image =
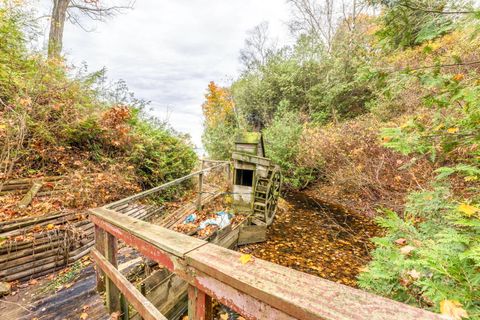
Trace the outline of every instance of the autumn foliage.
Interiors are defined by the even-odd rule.
[[[187,137],[175,133],[167,125],[147,116],[143,110],[143,102],[132,97],[127,88],[121,84],[111,85],[112,89],[104,89],[105,70],[91,73],[75,69],[56,59],[47,60],[43,55],[27,48],[26,37],[22,32],[22,27],[28,19],[20,5],[0,9],[0,108],[0,193],[5,181],[21,178],[41,179],[46,176],[66,176],[64,191],[57,193],[58,186],[45,185],[42,191],[56,196],[34,199],[33,205],[23,210],[16,207],[20,195],[0,197],[0,219],[14,219],[24,215],[36,215],[47,214],[69,208],[82,208],[100,205],[189,173],[195,164],[196,156]]]
[[[207,126],[217,126],[226,122],[231,122],[234,118],[234,104],[233,99],[230,92],[228,88],[219,87],[212,80],[208,86],[207,93],[205,96],[205,101],[202,106],[203,113],[205,120]]]
[[[267,156],[282,168],[288,188],[302,189],[331,205],[375,217],[385,233],[382,237],[372,239],[376,246],[371,263],[363,270],[358,283],[364,289],[401,301],[442,313],[453,319],[480,318],[479,226],[480,222],[480,136],[479,29],[478,9],[460,1],[412,1],[368,1],[380,11],[376,16],[358,15],[353,28],[349,17],[333,26],[334,34],[331,39],[316,38],[314,32],[299,33],[294,45],[277,50],[273,47],[264,62],[253,68],[247,68],[231,86],[231,90],[240,128],[250,130],[263,130]],[[300,20],[295,23],[311,31],[317,31],[309,22]]]
[[[238,127],[235,111],[235,106],[229,89],[217,86],[213,81],[209,83],[205,97],[205,101],[202,105],[204,119],[204,132],[202,139],[209,156],[214,159],[228,159],[230,156],[230,151],[233,146],[233,138]]]

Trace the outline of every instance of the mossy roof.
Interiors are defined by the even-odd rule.
[[[235,141],[236,143],[253,144],[257,144],[261,142],[262,137],[261,133],[257,132],[244,132],[237,135]]]

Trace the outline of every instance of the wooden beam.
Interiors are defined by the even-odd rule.
[[[103,255],[105,255],[105,239],[106,235],[104,230],[97,226],[95,226],[95,247],[97,251]],[[97,291],[101,293],[105,291],[105,275],[103,271],[99,268],[96,269]]]
[[[122,294],[120,299],[121,307],[121,319],[124,320],[128,320],[130,319],[129,310],[129,304],[126,298],[125,299],[125,295]]]
[[[189,285],[188,290],[188,320],[212,320],[212,303],[211,298],[202,291],[191,285]]]
[[[145,298],[124,276],[101,255],[96,249],[92,249],[91,255],[98,267],[101,268],[123,294],[127,300],[145,320],[167,320],[155,307],[152,303]]]
[[[246,244],[262,242],[266,240],[266,236],[267,226],[265,225],[242,225],[240,227],[238,241],[237,245],[244,245]]]
[[[213,166],[190,174],[169,182],[164,184],[142,192],[106,205],[102,208],[113,209],[123,204],[131,202],[135,200],[143,198],[150,194],[158,192],[172,186],[180,184],[182,182],[202,173],[206,173],[216,168],[221,167],[226,165],[226,163],[220,163]]]
[[[195,238],[143,221],[115,212],[115,211],[102,208],[99,208],[90,210],[92,222],[117,238],[123,240],[129,245],[144,245],[154,248],[172,256],[181,257],[183,258],[185,254],[207,243],[206,241]],[[151,252],[143,254],[151,255]],[[136,248],[142,251],[142,248]]]
[[[42,188],[43,184],[39,182],[34,182],[32,187],[31,188],[21,200],[18,204],[18,208],[23,209],[27,207],[32,201],[33,199],[41,188]]]
[[[207,244],[187,254],[187,264],[194,269],[197,275],[203,273],[209,277],[196,277],[197,287],[215,297],[219,295],[227,300],[226,286],[236,289],[258,302],[262,302],[294,318],[307,320],[360,319],[364,320],[385,319],[393,320],[442,319],[440,315],[368,293],[364,291],[342,285],[311,275],[284,267],[259,259],[255,258],[243,265],[239,259],[243,254],[211,244]],[[245,297],[233,297],[228,298],[240,314],[251,313],[251,319],[262,319],[263,314],[254,313],[256,309],[255,305],[249,306]],[[276,317],[266,317],[272,319]],[[237,308],[246,308],[241,310]]]
[[[205,163],[202,159],[201,169],[201,172],[199,173],[198,190],[197,205],[197,209],[199,212],[202,208],[202,204],[203,180],[204,176],[203,171]]]
[[[120,293],[114,282],[107,276],[106,283],[106,290],[107,308],[110,313],[117,312],[121,312]],[[114,268],[118,268],[117,257],[117,240],[112,234],[106,233],[105,254],[105,258]]]

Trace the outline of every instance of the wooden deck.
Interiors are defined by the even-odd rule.
[[[93,209],[91,219],[97,228],[110,235],[112,243],[118,239],[135,248],[143,255],[157,262],[189,283],[189,319],[206,319],[210,305],[210,297],[231,308],[248,319],[362,319],[368,320],[385,319],[399,320],[428,319],[443,319],[439,315],[368,293],[258,259],[242,264],[240,253],[154,225],[121,215],[112,210],[104,209]],[[110,261],[112,248],[104,247],[100,244],[92,253],[93,258],[131,304],[138,307],[137,310],[144,319],[165,319],[152,304],[144,302],[132,288],[122,284],[125,280]],[[107,295],[112,301],[111,305],[119,305],[118,297],[107,291]],[[105,258],[103,252],[109,252]]]

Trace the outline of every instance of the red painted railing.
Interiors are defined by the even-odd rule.
[[[211,319],[211,298],[215,299],[234,310],[247,319],[385,319],[444,319],[439,315],[362,291],[258,259],[243,264],[240,258],[242,254],[137,219],[126,216],[109,209],[100,208],[91,210],[90,218],[96,226],[96,248],[91,251],[99,272],[98,287],[102,290],[106,285],[107,295],[107,306],[111,312],[121,310],[121,305],[128,301],[144,319],[166,319],[116,268],[117,240],[122,240],[126,244],[135,248],[143,255],[157,262],[189,283],[188,298],[189,320]]]

